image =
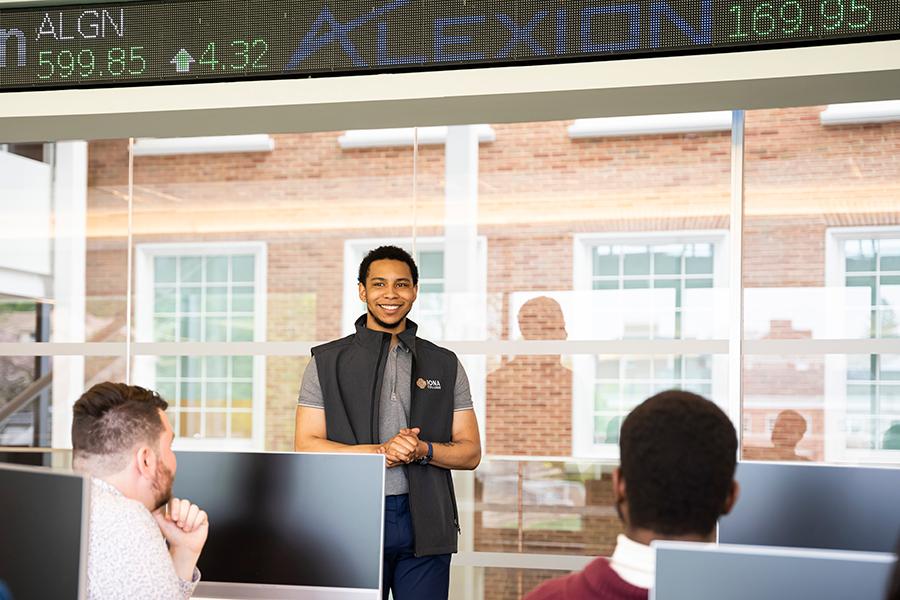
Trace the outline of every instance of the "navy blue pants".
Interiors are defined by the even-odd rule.
[[[389,591],[393,591],[393,600],[408,600],[417,599],[440,600],[448,598],[451,554],[420,557],[414,556],[414,543],[408,495],[386,496],[385,503],[383,576],[383,599],[388,600]]]

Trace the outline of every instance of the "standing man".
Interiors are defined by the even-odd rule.
[[[412,257],[400,247],[383,246],[369,252],[358,268],[359,298],[366,303],[368,313],[356,320],[356,334],[313,348],[312,357],[303,376],[296,415],[295,450],[317,452],[366,452],[386,455],[383,589],[385,600],[391,590],[395,600],[419,598],[439,599],[448,597],[450,554],[457,551],[459,520],[450,469],[475,469],[481,460],[481,444],[466,373],[454,353],[416,336],[417,325],[407,318],[418,293],[418,269]]]

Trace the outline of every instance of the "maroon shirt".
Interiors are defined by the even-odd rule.
[[[583,571],[546,582],[525,596],[524,600],[648,600],[649,590],[627,583],[610,567],[607,558],[598,558],[590,563]]]

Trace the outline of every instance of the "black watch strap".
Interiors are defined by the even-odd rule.
[[[427,451],[426,455],[419,459],[418,463],[421,465],[428,465],[431,461],[433,457],[433,445],[429,440],[427,443]]]

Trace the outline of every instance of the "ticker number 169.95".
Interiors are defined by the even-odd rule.
[[[128,48],[111,48],[103,52],[95,53],[92,49],[72,50],[67,49],[56,51],[49,50],[39,52],[38,60],[40,71],[37,78],[44,80],[54,78],[65,79],[74,77],[81,78],[135,76],[143,74],[147,68],[147,62],[143,54],[144,46],[133,46]]]
[[[864,0],[779,0],[773,1],[752,2],[749,6],[742,4],[735,4],[729,7],[728,11],[731,17],[729,21],[730,39],[788,35],[813,36],[826,35],[837,30],[846,31],[857,31],[864,30],[872,24],[874,17],[873,8]]]

